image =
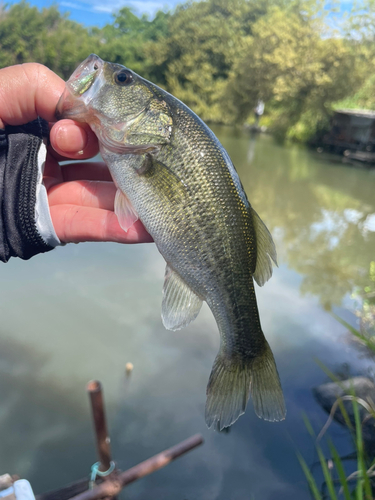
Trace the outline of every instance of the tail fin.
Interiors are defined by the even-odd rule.
[[[262,355],[249,361],[228,358],[220,351],[216,357],[207,387],[206,420],[208,427],[214,426],[215,429],[220,430],[233,424],[245,411],[250,391],[252,396],[254,408],[258,417],[271,421],[279,421],[285,418],[286,410],[278,373],[272,352],[266,341],[265,349]]]

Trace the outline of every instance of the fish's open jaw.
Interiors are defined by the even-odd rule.
[[[88,92],[96,81],[99,79],[103,69],[104,61],[95,54],[91,54],[88,58],[79,65],[66,83],[66,87],[57,105],[56,114],[57,119],[70,118],[80,121],[86,121],[80,118],[84,116],[88,102],[91,100],[91,96]]]
[[[90,88],[92,84],[95,80],[96,76],[101,73],[104,65],[104,61],[98,56],[92,53],[88,58],[79,65],[68,80],[67,85],[70,89],[73,95],[80,96],[86,92]]]

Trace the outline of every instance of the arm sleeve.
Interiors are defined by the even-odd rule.
[[[43,183],[43,171],[47,152],[45,144],[49,134],[48,123],[38,118],[33,122],[18,127],[8,126],[0,130],[0,261],[7,262],[11,256],[26,260],[39,253],[46,252],[61,244],[54,230],[49,211],[47,193]]]

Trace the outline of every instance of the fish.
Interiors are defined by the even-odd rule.
[[[177,98],[122,65],[104,61],[92,53],[72,74],[58,103],[56,113],[57,119],[68,118],[89,124],[98,138],[102,157],[108,167],[116,187],[115,210],[120,226],[126,231],[139,219],[152,237],[166,264],[162,301],[162,322],[168,330],[180,330],[196,319],[204,300],[212,312],[220,332],[220,346],[208,381],[205,417],[208,426],[220,431],[230,426],[244,413],[251,393],[255,413],[264,420],[277,421],[285,419],[286,410],[279,376],[272,351],[262,331],[254,287],[254,279],[260,287],[271,277],[277,258],[275,246],[269,231],[249,202],[238,175],[228,154],[209,127],[191,110]]]

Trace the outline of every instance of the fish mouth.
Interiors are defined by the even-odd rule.
[[[100,57],[95,54],[91,54],[88,58],[83,61],[76,69],[66,83],[65,89],[58,102],[55,113],[57,120],[67,118],[71,118],[77,121],[86,121],[87,107],[95,92],[94,87],[98,87],[94,83],[98,83],[103,72],[104,62]]]

